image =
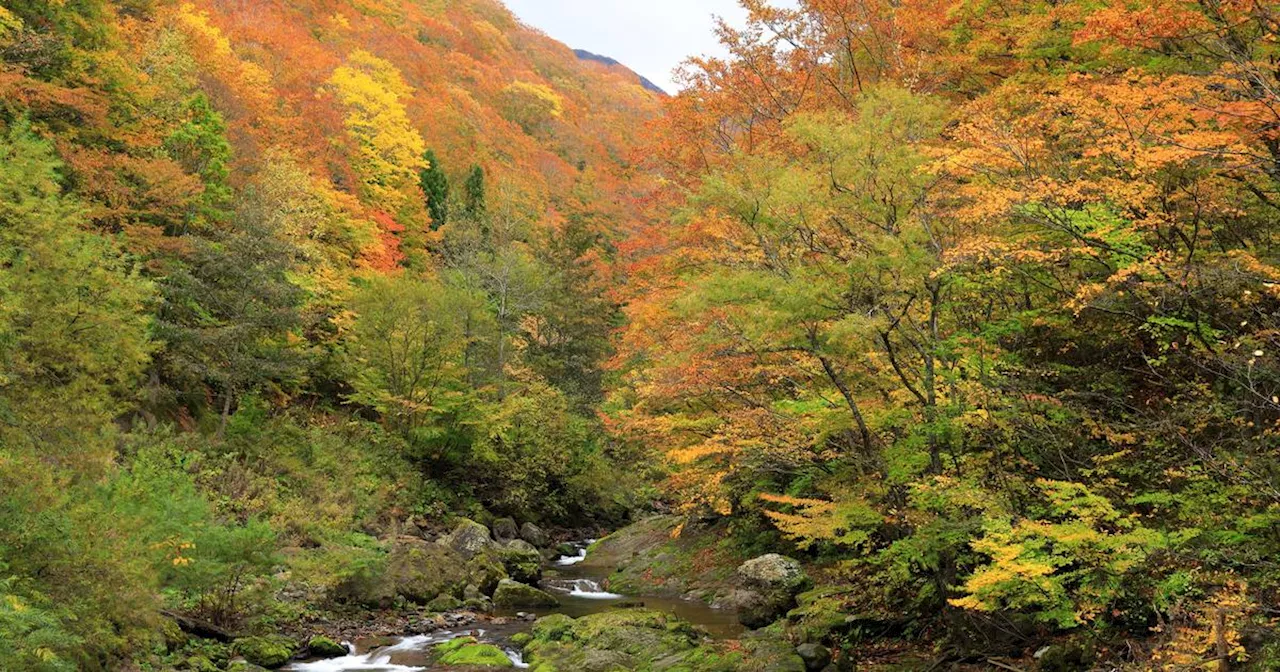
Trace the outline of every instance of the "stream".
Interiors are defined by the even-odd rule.
[[[605,591],[601,586],[607,575],[607,569],[582,565],[587,553],[586,549],[594,539],[572,544],[579,549],[576,555],[560,557],[547,565],[547,575],[540,584],[543,589],[555,595],[561,602],[560,607],[522,611],[498,609],[493,615],[500,617],[515,617],[521,613],[535,613],[538,617],[559,613],[575,618],[618,608],[642,607],[673,614],[700,627],[716,639],[732,639],[744,631],[732,611],[716,610],[699,601],[647,596],[626,596]],[[510,642],[512,636],[530,629],[532,623],[521,618],[512,618],[506,623],[479,624],[475,627],[439,631],[428,634],[399,638],[371,638],[345,643],[352,651],[348,656],[294,663],[284,669],[299,672],[422,672],[439,668],[432,664],[430,652],[432,647],[459,637],[474,636],[481,642],[495,644],[504,650],[517,668],[526,668],[518,650]]]

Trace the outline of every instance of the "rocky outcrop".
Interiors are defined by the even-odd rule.
[[[559,605],[558,599],[542,590],[508,579],[501,581],[493,595],[493,602],[496,607],[503,608],[523,608],[554,607]]]
[[[796,605],[796,596],[810,586],[811,582],[798,561],[778,554],[768,554],[747,561],[738,567],[737,574],[741,588],[731,595],[728,602],[738,610],[739,621],[747,627],[758,628],[766,626],[783,616]]]

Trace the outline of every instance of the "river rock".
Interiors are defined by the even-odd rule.
[[[254,664],[242,659],[229,661],[227,668],[227,672],[267,672],[266,668]]]
[[[553,596],[539,589],[508,579],[503,579],[499,584],[493,596],[494,605],[501,608],[519,608],[552,607],[559,606],[559,600]]]
[[[280,667],[291,660],[297,648],[297,644],[290,638],[279,635],[240,638],[233,642],[233,651],[243,657],[250,663],[271,669]]]
[[[488,528],[481,524],[471,520],[463,518],[458,523],[452,532],[439,540],[438,543],[451,549],[466,559],[470,559],[482,551],[493,546],[493,541]]]
[[[548,546],[550,542],[550,539],[546,532],[537,526],[530,522],[525,522],[520,529],[520,538],[536,547],[541,548]]]
[[[427,610],[433,612],[446,612],[455,610],[463,607],[462,602],[452,595],[445,594],[437,596],[426,605]]]
[[[492,528],[494,538],[500,542],[506,542],[519,538],[519,529],[515,521],[511,518],[500,518],[494,521]]]
[[[316,657],[329,658],[344,656],[349,653],[346,646],[327,637],[318,635],[311,638],[308,643],[308,648],[311,655]]]
[[[485,595],[492,595],[501,581],[509,578],[497,548],[490,547],[472,557],[466,565],[467,583],[473,584]]]
[[[507,543],[499,549],[498,554],[503,565],[510,578],[528,584],[536,584],[542,576],[542,554],[531,544],[518,538]]]
[[[827,667],[832,662],[832,654],[830,650],[820,644],[812,643],[808,643],[800,645],[796,648],[796,652],[804,662],[807,672],[817,672]]]
[[[468,565],[461,555],[444,545],[429,543],[423,540],[401,537],[393,548],[388,560],[387,574],[396,593],[417,604],[425,604],[439,595],[445,594],[457,596],[469,582]]]
[[[783,589],[792,591],[793,596],[805,588],[809,581],[800,563],[794,559],[774,553],[770,553],[747,561],[740,565],[737,572],[743,584],[750,588],[770,590]]]
[[[742,589],[731,594],[727,601],[738,610],[739,622],[750,628],[764,627],[775,621],[796,606],[796,595],[812,584],[798,561],[778,554],[767,554],[748,561],[739,566],[737,573]]]

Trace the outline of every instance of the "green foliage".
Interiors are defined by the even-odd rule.
[[[169,155],[189,173],[199,177],[204,186],[200,211],[194,212],[181,231],[171,231],[172,235],[186,233],[188,225],[200,231],[224,219],[226,208],[231,204],[232,194],[229,181],[232,152],[226,137],[226,127],[221,115],[214,109],[204,94],[196,94],[186,104],[185,119],[165,140],[165,148]]]
[[[224,425],[238,395],[259,392],[269,387],[288,389],[300,374],[295,332],[301,325],[299,307],[303,294],[288,275],[294,263],[292,247],[257,221],[241,215],[234,229],[191,241],[194,249],[186,262],[171,272],[162,283],[163,301],[157,333],[168,345],[157,359],[176,399],[195,405],[204,400],[204,387],[211,387],[219,392]]]
[[[467,217],[476,220],[482,219],[485,215],[487,210],[485,176],[484,168],[478,165],[473,165],[464,184],[464,212]]]
[[[92,452],[104,424],[126,407],[125,402],[141,376],[152,347],[148,337],[149,321],[142,310],[152,296],[151,286],[139,277],[110,239],[82,230],[85,211],[72,199],[62,194],[59,163],[49,144],[37,138],[24,121],[9,128],[0,142],[0,445],[42,445],[47,455],[61,459],[93,459]]]
[[[350,400],[373,407],[396,429],[411,437],[429,435],[439,430],[439,420],[460,409],[469,396],[466,384],[466,359],[473,335],[481,330],[487,318],[475,294],[434,282],[417,280],[406,275],[389,278],[373,278],[357,292],[350,303],[357,317],[348,346],[348,365],[354,393]]]
[[[428,149],[424,157],[427,167],[419,171],[419,184],[427,200],[427,206],[431,217],[433,230],[447,225],[448,221],[450,202],[450,190],[448,177],[442,165],[434,152]]]

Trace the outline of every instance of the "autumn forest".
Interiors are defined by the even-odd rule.
[[[520,21],[497,0],[0,0],[0,671],[162,672],[532,669],[541,672],[703,672],[1280,670],[1280,5],[1260,0],[740,0],[750,19],[718,28],[727,57],[690,57],[670,96],[617,61],[567,47]]]

